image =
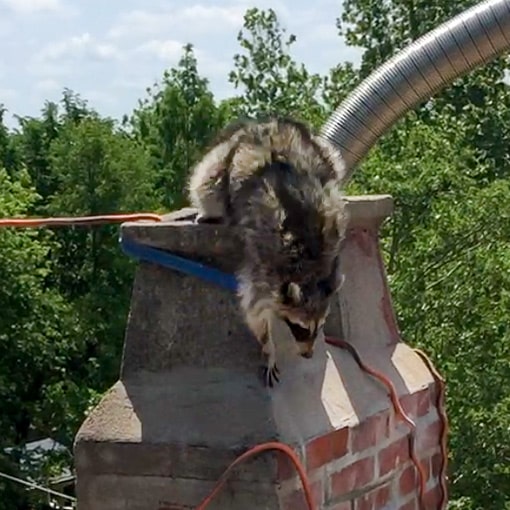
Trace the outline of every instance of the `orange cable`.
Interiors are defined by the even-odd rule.
[[[161,216],[153,213],[135,213],[133,214],[121,214],[99,215],[92,216],[70,217],[40,218],[8,218],[0,219],[0,227],[30,228],[48,226],[64,226],[87,225],[108,224],[142,220],[159,221],[163,220]]]
[[[246,460],[256,455],[265,451],[276,450],[284,453],[289,457],[297,471],[302,484],[307,505],[309,510],[316,510],[310,485],[305,469],[294,451],[291,447],[283,443],[277,442],[268,442],[254,446],[238,457],[229,465],[220,478],[212,492],[194,509],[197,510],[205,510],[226,482],[228,476],[235,467]]]
[[[410,439],[410,457],[419,475],[419,496],[420,506],[424,509],[424,497],[426,486],[425,472],[415,452],[415,435],[416,425],[405,413],[399,400],[395,386],[388,377],[365,364],[354,347],[346,341],[326,337],[326,343],[348,350],[362,370],[380,381],[388,388],[390,396],[396,415],[408,424],[411,430]],[[316,510],[307,474],[299,459],[292,448],[285,444],[277,442],[269,442],[255,446],[241,455],[229,465],[210,494],[194,510],[206,510],[209,505],[225,484],[230,473],[236,466],[255,455],[270,450],[277,450],[286,454],[292,461],[297,471],[303,486],[305,497],[309,510]],[[445,487],[442,485],[443,491],[442,505],[446,497]],[[444,444],[442,444],[442,451],[445,456]],[[439,378],[441,380],[437,372],[433,371]],[[417,353],[423,357],[423,353]]]
[[[395,412],[401,419],[407,423],[410,428],[409,444],[410,450],[410,457],[418,473],[419,481],[419,499],[420,505],[424,510],[424,496],[426,488],[426,477],[424,469],[416,455],[415,446],[415,438],[416,426],[413,420],[409,418],[403,409],[398,397],[396,389],[392,381],[385,375],[366,365],[361,359],[358,353],[354,347],[346,341],[339,339],[334,339],[330,337],[326,337],[326,343],[348,350],[361,369],[381,382],[388,389]]]
[[[447,452],[448,420],[445,410],[445,382],[443,378],[439,373],[432,363],[430,359],[424,352],[419,349],[414,349],[414,350],[424,362],[429,370],[431,372],[439,390],[437,396],[436,406],[442,423],[441,436],[441,444],[440,444],[442,459],[441,469],[439,477],[442,493],[439,506],[439,510],[446,508],[448,495],[447,480],[448,452]]]

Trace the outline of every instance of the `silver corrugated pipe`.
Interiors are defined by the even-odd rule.
[[[346,163],[348,178],[352,175],[354,168],[383,134],[405,114],[467,72],[492,60],[510,48],[510,0],[488,0],[474,6],[423,36],[399,52],[365,79],[343,102],[331,116],[322,129],[321,135],[332,142],[341,151]]]

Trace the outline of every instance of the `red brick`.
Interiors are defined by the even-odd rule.
[[[285,480],[293,478],[298,476],[295,466],[287,455],[280,452],[276,452],[277,470],[277,476],[278,480]],[[300,459],[303,464],[303,459],[301,454],[298,450],[296,453]]]
[[[283,500],[283,508],[286,510],[309,510],[304,493],[302,489],[293,492],[287,496]],[[311,484],[311,489],[314,501],[318,508],[321,508],[323,503],[323,487],[321,481],[318,481]]]
[[[354,510],[378,510],[382,508],[390,502],[390,497],[391,493],[389,484],[382,486],[377,488],[357,499],[354,506]]]
[[[438,508],[441,498],[441,487],[437,486],[425,493],[424,498],[424,508],[429,509],[433,509]]]
[[[351,451],[354,453],[363,451],[378,444],[383,439],[389,437],[389,413],[385,411],[370,417],[351,430]]]
[[[348,444],[349,430],[347,427],[336,431],[331,432],[323,436],[316,438],[306,445],[306,449],[307,469],[310,471],[322,466],[336,459],[343,457],[348,452]]]
[[[418,439],[418,450],[424,452],[431,449],[439,447],[441,442],[440,435],[442,427],[440,422],[436,421],[429,425],[428,425],[426,429],[422,431],[419,431],[417,439]]]
[[[399,507],[399,509],[397,510],[417,510],[416,500],[413,498],[412,500]]]
[[[431,391],[428,387],[415,393],[406,395],[401,398],[400,402],[406,414],[412,419],[419,417],[425,416],[429,411],[431,403]]]
[[[412,419],[416,416],[417,402],[415,394],[409,394],[400,398],[400,403],[405,413]]]
[[[375,504],[375,508],[377,509],[381,508],[389,503],[391,494],[390,488],[390,484],[386,484],[388,485],[383,486],[372,492],[374,493],[373,498]]]
[[[431,392],[430,388],[425,388],[427,389],[422,390],[416,394],[417,398],[417,416],[420,417],[425,416],[429,412],[431,405]]]
[[[378,456],[379,462],[379,476],[383,476],[401,464],[409,459],[409,440],[408,436],[405,436],[385,448],[384,450],[380,451]]]
[[[332,474],[331,479],[331,488],[333,498],[339,497],[349,493],[356,489],[357,491],[369,483],[374,479],[375,464],[373,456],[358,461],[348,466],[336,473]]]
[[[404,469],[400,476],[399,481],[399,490],[401,496],[405,496],[417,490],[418,484],[418,477],[416,471],[415,465],[411,465]]]
[[[443,457],[442,453],[438,452],[431,457],[430,462],[430,466],[431,476],[435,478],[439,477],[441,473],[443,462]]]

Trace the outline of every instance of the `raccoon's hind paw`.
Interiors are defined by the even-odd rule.
[[[198,214],[195,220],[196,223],[201,224],[222,224],[224,221],[222,217],[215,217],[207,216],[200,214]]]
[[[280,382],[280,372],[276,364],[271,367],[268,365],[262,365],[260,368],[260,374],[263,382],[265,386],[271,388],[275,385]]]

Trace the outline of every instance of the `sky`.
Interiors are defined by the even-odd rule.
[[[183,44],[194,44],[200,73],[209,79],[212,91],[219,99],[230,96],[233,91],[227,77],[233,65],[233,56],[239,49],[236,37],[241,28],[245,11],[250,7],[273,8],[286,29],[298,37],[291,54],[313,72],[325,73],[336,64],[347,60],[355,62],[359,61],[359,50],[347,47],[338,35],[335,22],[341,11],[342,0],[187,0],[0,0],[0,102],[7,108],[6,123],[12,128],[15,124],[12,114],[37,116],[46,100],[59,101],[64,86],[78,93],[101,114],[121,118],[123,114],[131,112],[146,94],[146,88],[162,77],[164,70],[175,65],[181,56]]]

